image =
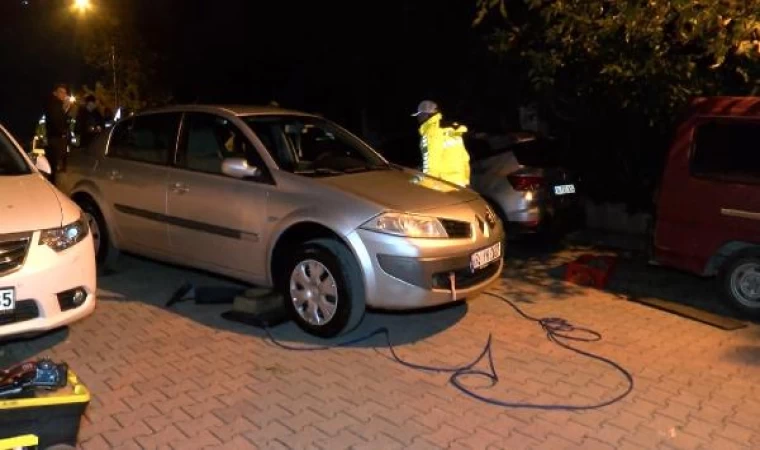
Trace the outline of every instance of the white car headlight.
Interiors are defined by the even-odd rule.
[[[362,226],[363,229],[396,235],[415,238],[447,238],[448,234],[439,220],[433,217],[420,216],[412,214],[396,213],[384,213],[369,221]]]
[[[80,217],[80,219],[74,222],[59,228],[43,230],[40,237],[40,245],[45,244],[58,253],[71,247],[84,239],[89,232],[89,228],[87,222],[84,218]]]

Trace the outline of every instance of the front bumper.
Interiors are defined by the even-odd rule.
[[[34,232],[32,236],[24,263],[19,269],[12,273],[0,276],[0,288],[15,288],[16,308],[13,313],[0,313],[0,339],[39,334],[64,326],[88,316],[93,312],[96,302],[96,266],[93,242],[91,235],[67,250],[57,253],[45,245],[38,244],[40,232]],[[82,289],[86,294],[85,300],[76,307],[65,295],[58,296],[75,289]]]
[[[500,227],[488,237],[452,240],[424,240],[403,238],[359,229],[348,237],[358,258],[364,275],[367,305],[374,308],[391,310],[420,309],[475,298],[500,277],[503,269],[504,231]],[[470,271],[470,258],[472,254],[501,242],[502,257],[485,267],[474,272]],[[451,283],[452,275],[455,281],[453,287]]]

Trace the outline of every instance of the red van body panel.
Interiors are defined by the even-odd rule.
[[[727,176],[695,173],[694,162],[694,151],[697,132],[709,126],[732,126],[757,125],[760,131],[760,97],[715,97],[698,99],[693,102],[689,116],[678,128],[668,156],[656,201],[657,205],[654,241],[654,256],[657,263],[701,275],[714,275],[719,268],[720,260],[743,247],[760,244],[760,179],[752,176]],[[760,152],[760,132],[755,146],[746,146],[746,152]],[[760,173],[760,167],[748,168],[749,172]],[[759,160],[753,156],[750,160]]]

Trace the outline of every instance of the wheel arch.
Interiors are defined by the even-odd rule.
[[[723,244],[710,258],[706,264],[704,270],[703,275],[708,276],[713,276],[718,275],[725,264],[728,261],[738,254],[753,250],[760,252],[760,244],[743,241],[731,241]]]
[[[294,223],[283,229],[273,242],[274,242],[269,253],[269,279],[272,285],[276,286],[279,279],[277,278],[282,271],[278,269],[287,261],[288,250],[311,240],[318,239],[333,239],[341,243],[347,248],[358,264],[360,261],[350,243],[336,231],[324,225],[314,221],[306,220]]]

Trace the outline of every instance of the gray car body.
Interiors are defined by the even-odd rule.
[[[503,241],[503,229],[499,221],[485,231],[479,218],[488,215],[489,208],[484,200],[472,190],[458,188],[406,169],[365,172],[330,177],[312,178],[283,171],[241,116],[291,115],[310,116],[304,113],[266,107],[189,105],[163,108],[139,114],[186,113],[206,113],[223,117],[235,125],[256,148],[270,176],[270,183],[241,180],[222,175],[192,172],[179,167],[139,163],[108,156],[107,149],[113,129],[100,136],[89,149],[74,152],[59,179],[59,188],[76,200],[86,199],[95,203],[103,214],[113,244],[121,250],[159,260],[209,271],[261,286],[273,286],[275,282],[272,260],[283,240],[298,237],[286,234],[295,227],[306,230],[312,227],[331,234],[349,248],[360,266],[368,305],[386,309],[403,309],[430,306],[474,297],[500,276],[503,262],[485,278],[460,289],[445,289],[430,284],[431,272],[465,270],[472,253]],[[362,225],[382,213],[390,211],[420,214],[470,223],[473,227],[472,237],[459,239],[414,239],[362,229]],[[389,256],[381,268],[380,255]],[[421,186],[425,184],[439,186],[440,190]]]

